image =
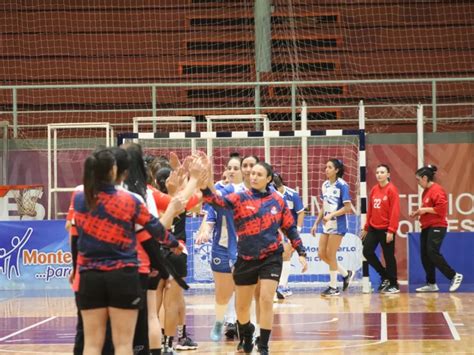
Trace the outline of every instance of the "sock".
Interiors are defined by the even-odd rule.
[[[255,325],[255,332],[256,336],[260,336],[261,328],[260,330],[260,326],[257,322]]]
[[[177,335],[178,339],[179,339],[183,338],[184,328],[184,326],[182,325],[178,325],[177,328]]]
[[[161,349],[150,349],[150,355],[161,355]]]
[[[229,301],[225,315],[225,321],[229,323],[235,323],[236,321],[235,302],[235,293],[234,293]]]
[[[288,280],[291,270],[291,261],[283,261],[282,270],[279,282],[279,286],[284,286],[282,287],[286,288],[288,284]]]
[[[173,338],[175,337],[171,336],[167,336],[165,335],[163,339],[163,342],[165,346],[172,347],[173,343]]]
[[[264,348],[268,348],[268,344],[271,332],[271,330],[267,329],[261,329],[260,332],[259,346]]]
[[[215,318],[216,322],[223,322],[224,320],[225,315],[227,306],[225,305],[215,303]]]
[[[341,265],[339,263],[337,264],[339,273],[344,277],[347,277],[348,273],[346,269]]]
[[[337,271],[334,271],[330,270],[330,281],[329,286],[333,288],[337,288]]]

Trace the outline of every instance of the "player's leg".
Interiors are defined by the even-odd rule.
[[[377,272],[380,276],[381,280],[378,291],[382,291],[389,283],[388,276],[385,269],[381,263],[375,252],[375,251],[381,240],[379,230],[370,228],[364,240],[363,245],[363,254],[367,261]]]
[[[213,273],[215,282],[215,323],[210,336],[213,341],[218,341],[221,340],[223,324],[224,326],[225,315],[229,302],[234,292],[234,282],[231,273],[218,272],[214,271]]]
[[[273,296],[275,293],[281,274],[283,261],[281,253],[280,254],[272,255],[263,260],[259,271],[260,293],[260,334],[257,346],[262,354],[268,353],[268,344],[273,325]]]
[[[233,276],[235,284],[236,304],[237,322],[240,342],[237,350],[240,352],[242,350],[247,353],[251,353],[253,346],[253,339],[255,327],[250,321],[250,311],[251,305],[258,279],[258,270],[260,265],[260,261],[248,261],[238,258],[233,271]]]
[[[337,287],[337,283],[338,265],[336,253],[339,248],[342,240],[342,236],[337,234],[330,234],[327,239],[326,253],[329,267],[330,279],[329,287],[321,294],[324,296],[336,296],[340,294],[339,288]]]

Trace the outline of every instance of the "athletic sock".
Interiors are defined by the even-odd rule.
[[[260,331],[259,345],[262,347],[267,348],[271,332],[271,330],[262,328]]]
[[[235,323],[236,321],[235,302],[235,293],[233,293],[231,298],[228,303],[227,306],[226,312],[224,318],[226,322],[231,323]]]
[[[335,288],[337,288],[337,271],[332,271],[331,269],[330,274],[330,284],[329,282],[330,287]]]
[[[223,322],[224,320],[225,315],[227,307],[226,305],[218,304],[216,302],[215,307],[215,320],[218,322]]]
[[[284,287],[286,288],[288,284],[288,281],[291,270],[291,261],[283,261],[282,270],[279,282],[279,285]]]
[[[348,272],[343,266],[338,263],[337,265],[339,273],[344,277],[347,277],[348,273]]]
[[[179,339],[183,338],[184,330],[184,325],[178,325],[177,328],[177,338]]]

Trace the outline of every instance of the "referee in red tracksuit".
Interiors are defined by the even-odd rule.
[[[409,215],[412,217],[418,217],[421,225],[420,246],[422,263],[426,274],[426,285],[416,289],[416,292],[437,292],[439,289],[436,283],[436,268],[440,270],[443,275],[451,281],[449,291],[454,293],[460,286],[463,279],[463,275],[455,271],[447,262],[440,251],[442,243],[446,234],[448,225],[447,220],[448,201],[446,193],[442,186],[434,182],[433,180],[437,170],[437,166],[429,165],[417,170],[416,175],[417,181],[419,186],[424,189],[422,196],[422,204],[420,208]]]
[[[366,223],[362,232],[363,244],[363,254],[369,264],[378,272],[381,277],[381,283],[379,287],[380,292],[386,294],[394,294],[400,292],[397,278],[397,264],[395,256],[395,238],[398,227],[400,212],[399,194],[397,189],[390,181],[390,170],[388,166],[384,164],[380,164],[376,170],[376,176],[378,183],[370,190]],[[374,252],[380,242],[385,260],[386,267],[383,266]]]

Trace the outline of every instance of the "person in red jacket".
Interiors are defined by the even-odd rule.
[[[396,187],[390,181],[390,170],[388,166],[384,164],[379,164],[376,169],[376,176],[378,183],[371,190],[369,195],[367,217],[366,223],[362,232],[363,246],[363,252],[364,256],[370,265],[378,272],[381,277],[381,283],[379,287],[380,292],[386,294],[392,294],[399,293],[400,291],[397,279],[397,264],[395,256],[395,237],[398,227],[400,211],[399,195]],[[383,267],[375,252],[379,242],[382,248],[386,266]]]
[[[436,279],[435,268],[439,269],[443,275],[451,281],[450,292],[456,291],[460,286],[463,279],[463,275],[455,271],[447,262],[440,252],[440,249],[447,230],[447,214],[448,204],[447,195],[444,189],[438,184],[433,181],[437,168],[436,166],[429,165],[421,168],[416,171],[416,178],[419,186],[424,190],[422,194],[422,204],[420,208],[409,215],[412,217],[418,217],[422,228],[420,239],[420,246],[422,263],[426,274],[426,285],[416,289],[417,292],[437,292],[439,289],[436,283]]]

